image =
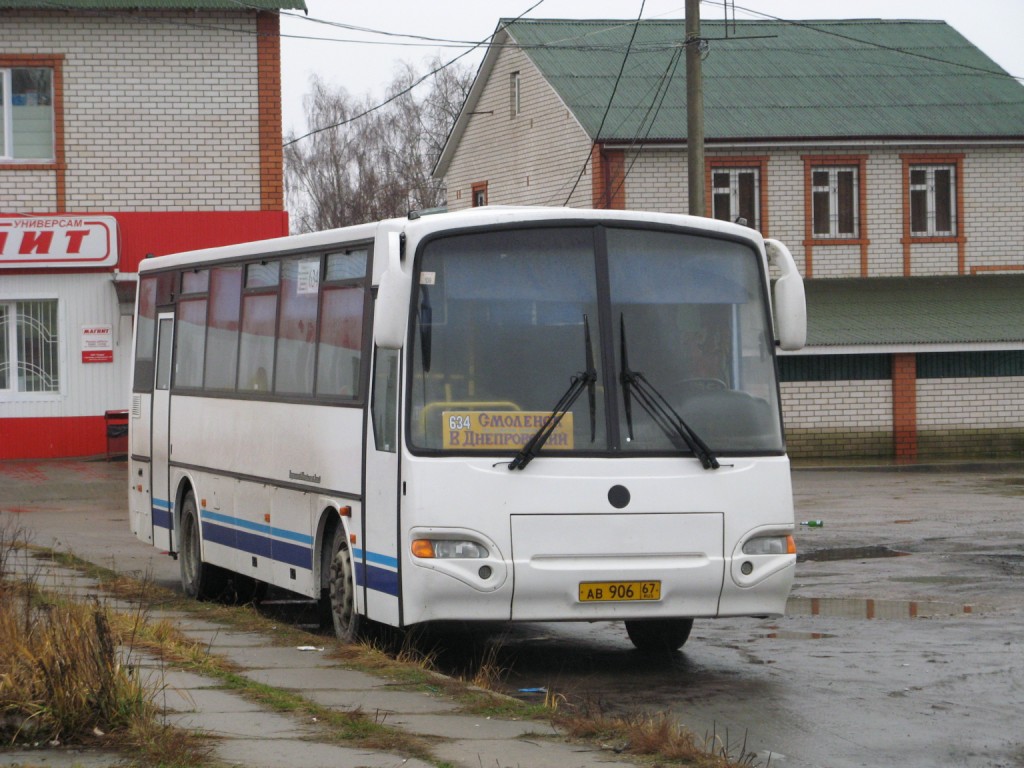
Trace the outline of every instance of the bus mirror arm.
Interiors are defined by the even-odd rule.
[[[806,344],[807,325],[805,292],[802,278],[797,269],[794,258],[786,246],[777,240],[767,239],[765,243],[769,264],[779,270],[781,275],[775,282],[773,294],[773,314],[778,346],[784,350],[799,350]]]

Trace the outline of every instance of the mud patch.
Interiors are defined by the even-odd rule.
[[[895,550],[883,545],[875,545],[872,546],[831,548],[812,551],[798,554],[797,562],[811,561],[815,562],[897,557],[911,554],[905,551]]]

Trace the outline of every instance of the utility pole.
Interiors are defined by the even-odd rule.
[[[702,85],[699,0],[686,0],[685,9],[685,34],[687,105],[688,212],[696,216],[705,216],[705,176],[704,143],[703,90]]]

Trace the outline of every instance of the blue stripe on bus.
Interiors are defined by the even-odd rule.
[[[155,498],[152,501],[152,523],[154,527],[163,528],[169,530],[172,528],[172,506],[169,501]]]
[[[271,558],[276,562],[311,570],[312,566],[312,549],[216,524],[208,521],[202,528],[203,540],[248,553]]]
[[[271,558],[279,562],[311,570],[313,557],[312,547],[313,537],[307,535],[241,519],[203,509],[201,515],[203,520],[202,535],[204,540],[254,555]],[[356,562],[356,579],[358,585],[393,596],[398,597],[398,558],[353,547],[353,556]],[[170,501],[154,498],[152,503],[153,525],[170,530],[172,526],[172,505]],[[299,546],[280,539],[287,539],[311,546]]]
[[[398,562],[397,558],[379,553],[365,551],[358,548],[353,548],[353,556],[355,560],[361,560],[365,559],[368,563],[373,563],[396,569],[398,568]]]
[[[355,570],[356,586],[365,586],[369,589],[398,597],[398,575],[396,571],[388,570],[357,561]]]
[[[301,533],[280,528],[214,512],[204,509],[202,513],[202,518],[243,528],[259,533],[268,534],[273,537],[287,539],[302,544],[312,545],[313,537]]]

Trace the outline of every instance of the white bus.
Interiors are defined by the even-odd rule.
[[[795,568],[791,483],[782,427],[775,350],[802,347],[806,324],[802,280],[786,247],[742,226],[701,218],[627,211],[485,207],[154,258],[140,265],[130,435],[130,525],[137,537],[179,558],[184,591],[197,598],[216,598],[228,588],[248,597],[269,584],[317,600],[342,640],[356,639],[369,621],[401,628],[441,620],[623,621],[633,644],[644,650],[676,650],[687,640],[694,618],[782,614]]]

